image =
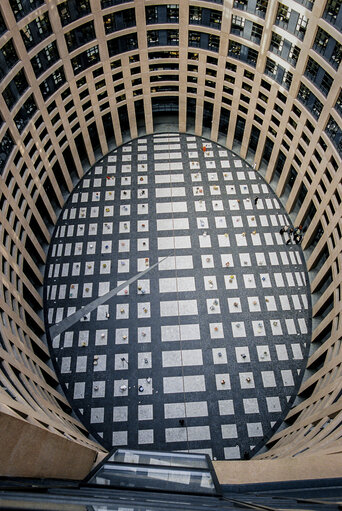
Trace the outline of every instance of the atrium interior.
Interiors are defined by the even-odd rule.
[[[220,484],[251,484],[293,480],[340,477],[342,436],[342,278],[342,178],[342,4],[341,0],[183,0],[173,4],[151,0],[4,0],[0,4],[0,237],[1,281],[0,304],[0,477],[82,480],[115,449],[186,453],[206,457]]]

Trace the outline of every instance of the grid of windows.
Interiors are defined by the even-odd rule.
[[[258,53],[257,51],[237,42],[233,41],[229,41],[228,56],[245,62],[254,67],[256,67],[258,57]]]
[[[305,34],[307,29],[308,19],[305,15],[301,15],[297,12],[286,5],[279,2],[278,5],[275,23],[282,28],[295,35],[300,39],[304,39]]]
[[[35,73],[35,76],[38,77],[56,62],[60,58],[56,42],[54,41],[48,45],[31,59],[31,64]]]
[[[110,57],[118,54],[133,50],[138,47],[137,34],[133,33],[134,34],[130,34],[112,39],[107,42],[108,49]]]
[[[305,106],[317,120],[320,116],[321,112],[323,108],[323,104],[316,97],[305,84],[301,83],[299,89],[297,97],[300,102]]]
[[[240,16],[232,15],[231,22],[231,34],[237,35],[244,38],[254,42],[260,44],[261,39],[263,31],[262,25],[256,23],[246,19]]]
[[[318,27],[313,47],[331,61],[335,68],[339,66],[341,45],[331,38],[322,28]],[[233,15],[231,22],[231,32],[254,42],[260,42],[264,27],[241,16]],[[284,4],[278,3],[276,23],[282,26],[291,25],[289,32],[306,32],[307,19]],[[136,24],[134,8],[128,8],[103,16],[104,26],[107,34]],[[270,50],[293,65],[297,63],[301,48],[290,43],[284,37],[272,31]],[[146,6],[146,23],[179,22],[179,6],[170,4],[159,6]],[[96,37],[92,20],[65,34],[65,37],[69,51],[73,51]],[[89,0],[77,2],[69,0],[59,4],[58,8],[62,23],[66,25],[75,19],[75,11],[78,18],[91,12]],[[53,41],[30,60],[37,77],[46,69],[59,59],[57,44]],[[213,26],[212,23],[220,25],[222,18],[222,11],[193,6],[189,6],[189,23]],[[310,56],[304,73],[327,96],[332,85],[332,77],[327,72],[321,73],[322,69]],[[294,75],[272,59],[267,58],[264,73],[289,90]],[[229,45],[228,56],[241,60],[255,67],[259,53],[250,47],[230,40]],[[147,31],[148,46],[179,45],[178,31],[165,30]],[[219,37],[211,34],[193,31],[189,31],[189,45],[218,52],[219,47]],[[98,47],[95,46],[71,59],[75,75],[99,60]],[[137,48],[136,33],[125,36],[108,41],[108,47],[111,55]],[[35,24],[39,34],[44,35],[51,29],[47,13],[24,27],[22,33],[27,32],[32,40],[32,44],[36,44],[37,39],[36,35],[32,36],[32,28]],[[253,12],[252,3],[248,0],[233,3],[234,7],[249,12]],[[150,81],[179,80],[178,76],[159,75],[152,76]],[[9,41],[7,55],[13,58],[12,64],[17,58],[13,44]],[[262,12],[267,10],[267,3],[257,2],[257,8]],[[101,2],[101,8],[125,2]],[[320,113],[320,101],[312,109],[317,117]],[[14,104],[8,89],[4,92],[9,104]],[[48,95],[47,79],[41,85],[41,90]],[[132,86],[141,85],[141,78],[138,83],[133,81]],[[194,82],[196,78],[189,75],[188,80]],[[206,79],[205,87],[212,87]],[[338,109],[338,100],[335,107]]]
[[[276,24],[278,24],[278,25],[286,28],[290,20],[291,10],[289,7],[281,3],[278,3],[278,8],[276,18]]]
[[[299,47],[293,44],[292,43],[289,53],[288,58],[287,60],[295,67],[298,61],[299,56],[301,51]]]
[[[33,11],[38,7],[44,4],[44,0],[9,0],[11,7],[16,19],[16,21],[18,21],[28,14]]]
[[[179,45],[179,34],[178,30],[147,30],[147,43],[149,47],[156,46],[160,46]]]
[[[84,24],[65,34],[65,40],[67,44],[68,50],[70,52],[95,39],[96,37],[94,25],[93,21]]]
[[[272,32],[270,46],[270,51],[271,51],[276,54],[281,55],[282,50],[284,45],[284,38],[280,35],[274,32]]]
[[[55,71],[46,79],[40,84],[40,89],[43,97],[45,101],[66,82],[64,70],[62,66]]]
[[[310,10],[312,10],[315,0],[294,0],[298,3],[304,6]]]
[[[167,58],[177,59],[179,56],[179,51],[177,50],[174,50],[170,51],[159,51],[149,52],[148,56],[150,60],[151,59],[169,59]]]
[[[176,4],[168,4],[166,5],[150,6],[146,6],[145,9],[146,20],[146,24],[169,23],[179,23],[179,6]]]
[[[34,99],[33,94],[31,94],[14,118],[14,121],[19,132],[20,133],[22,132],[28,123],[31,118],[37,110],[37,108],[36,103]]]
[[[19,60],[12,40],[11,38],[0,50],[0,79],[4,78],[9,70],[16,65]]]
[[[104,9],[113,6],[119,5],[125,3],[132,1],[130,0],[101,0],[101,8]]]
[[[335,108],[341,117],[342,117],[342,89],[341,89],[338,97],[335,104]]]
[[[91,66],[99,62],[100,58],[98,45],[96,45],[79,54],[75,57],[71,59],[72,67],[75,75],[86,69]]]
[[[82,17],[92,12],[91,11],[90,0],[67,0],[57,5],[58,11],[62,25],[65,26]]]
[[[325,129],[325,132],[332,141],[337,149],[341,157],[342,157],[342,130],[341,128],[332,116],[330,114],[328,122]]]
[[[167,81],[179,81],[179,76],[175,74],[171,74],[167,75],[151,75],[150,78],[150,82]],[[137,79],[132,81],[132,86],[139,85],[141,84],[141,78]]]
[[[21,31],[21,35],[24,43],[27,50],[31,49],[38,44],[52,33],[52,30],[48,14],[46,11],[45,13],[38,17],[34,20],[25,26]]]
[[[286,88],[289,89],[292,83],[293,77],[292,73],[281,66],[273,60],[267,57],[264,72]]]
[[[305,65],[305,56],[302,51],[300,65],[297,65],[301,51],[300,44],[293,44],[294,38],[287,35],[282,29],[302,40],[306,34],[308,19],[301,12],[309,13],[298,6],[298,13],[295,4],[291,2],[291,7],[278,3],[276,19],[268,20],[265,24],[266,29],[275,22],[280,28],[274,27],[271,37],[270,50],[273,54],[278,55],[281,59],[267,57],[264,73],[272,79],[267,82],[263,79],[260,84],[259,72],[255,80],[258,84],[253,85],[254,74],[245,69],[241,94],[240,87],[242,74],[239,68],[239,76],[234,76],[234,64],[227,62],[223,85],[221,75],[214,67],[222,63],[222,51],[226,52],[228,47],[228,58],[237,60],[252,67],[256,67],[259,52],[245,44],[231,40],[227,43],[226,38],[222,38],[221,53],[217,55],[220,45],[220,37],[218,31],[221,27],[222,19],[221,0],[216,0],[216,6],[212,4],[213,9],[199,6],[190,6],[188,11],[190,28],[188,32],[188,41],[192,51],[188,53],[187,78],[189,94],[197,94],[197,82],[201,96],[205,96],[211,100],[215,99],[215,92],[218,101],[222,101],[225,107],[220,108],[219,132],[227,137],[227,141],[234,139],[234,143],[241,143],[248,130],[248,138],[250,133],[250,140],[246,146],[250,150],[255,152],[260,139],[265,148],[264,152],[260,151],[263,159],[266,163],[272,162],[274,139],[279,138],[279,133],[282,129],[284,136],[283,146],[290,150],[292,140],[297,153],[294,158],[298,166],[302,165],[301,159],[310,148],[310,144],[312,140],[311,134],[317,138],[318,125],[324,126],[322,136],[317,144],[317,149],[312,151],[311,161],[308,167],[306,182],[307,186],[314,175],[320,172],[320,165],[324,159],[323,154],[328,148],[327,155],[331,176],[327,173],[332,181],[335,172],[339,169],[339,159],[328,154],[336,149],[341,157],[341,135],[342,95],[341,90],[336,100],[336,86],[332,92],[333,81],[341,61],[341,50],[342,46],[337,39],[336,30],[341,30],[342,13],[340,0],[324,0],[324,11],[323,18],[335,27],[331,31],[334,37],[328,33],[329,29],[327,23],[321,23],[326,30],[319,26],[313,27],[312,34],[314,38],[313,48],[310,52]],[[44,72],[44,80],[38,80],[39,89],[29,97],[27,77],[33,73],[27,63],[19,63],[16,46],[19,50],[18,42],[13,33],[13,40],[6,36],[2,39],[7,40],[0,50],[0,79],[3,79],[14,66],[25,66],[27,73],[23,70],[14,69],[10,77],[13,78],[3,91],[3,97],[7,106],[12,112],[14,123],[11,128],[12,134],[8,129],[0,142],[0,173],[2,173],[14,147],[14,140],[20,140],[18,133],[24,137],[32,162],[33,168],[38,169],[39,175],[45,177],[49,169],[43,168],[39,152],[45,150],[47,161],[51,161],[57,156],[50,148],[52,140],[47,140],[48,136],[41,131],[39,137],[46,144],[40,146],[28,131],[31,125],[30,121],[37,111],[37,105],[42,106],[42,98],[49,103],[46,107],[52,122],[56,129],[54,133],[59,137],[59,143],[61,147],[66,143],[63,124],[72,123],[73,134],[84,127],[77,122],[77,101],[73,102],[70,96],[70,88],[66,88],[67,78],[64,74],[69,72],[69,79],[73,80],[72,73],[58,64],[59,68],[54,71],[50,69],[60,58],[58,48],[62,48],[65,39],[69,52],[77,50],[83,45],[96,38],[93,18],[99,17],[95,21],[101,25],[102,21],[107,35],[116,33],[107,40],[109,56],[122,55],[122,60],[117,57],[115,62],[111,62],[107,69],[111,69],[114,74],[107,83],[112,83],[108,92],[105,86],[106,82],[99,78],[95,85],[96,93],[90,98],[93,87],[92,80],[104,73],[102,66],[96,65],[100,60],[100,51],[105,61],[107,52],[93,43],[91,48],[80,53],[70,60],[74,74],[77,75],[91,66],[96,66],[77,81],[77,85],[80,89],[81,109],[82,118],[86,121],[89,134],[97,134],[97,124],[101,122],[102,111],[108,109],[112,112],[115,102],[119,103],[120,111],[120,126],[112,125],[112,120],[107,122],[107,132],[112,131],[112,140],[119,132],[118,140],[120,140],[120,128],[124,128],[123,132],[130,132],[132,121],[127,112],[127,105],[122,103],[130,100],[132,96],[139,96],[144,94],[144,101],[135,102],[135,107],[143,105],[147,106],[145,94],[150,90],[153,94],[169,92],[170,106],[165,97],[153,98],[153,112],[159,112],[178,111],[178,94],[181,87],[177,84],[185,78],[179,75],[179,54],[178,49],[157,49],[148,52],[151,75],[146,90],[142,86],[141,69],[146,69],[146,56],[142,57],[141,67],[135,64],[139,61],[137,33],[117,37],[117,31],[136,26],[135,9],[131,7],[133,2],[122,0],[103,0],[97,4],[104,10],[100,12],[92,12],[91,8],[94,4],[89,0],[70,0],[59,2],[57,6],[61,23],[64,28],[62,33],[56,34],[56,40],[47,44],[46,38],[52,33],[48,13],[45,6],[38,11],[41,15],[33,19],[37,14],[31,15],[20,23],[21,35],[25,44],[35,76],[38,79]],[[244,13],[257,15],[261,21],[272,3],[266,1],[244,0],[235,0],[234,4],[235,12],[231,20],[231,33],[246,40],[259,44],[265,29],[255,16],[249,16]],[[179,23],[179,4],[165,4],[163,5],[147,5],[145,11],[148,29],[159,28],[150,25],[156,24]],[[163,30],[147,30],[148,46],[179,46],[178,31],[171,26],[168,31],[164,25]],[[44,0],[9,0],[16,20],[20,20],[36,8],[45,5]],[[297,67],[305,66],[305,84],[300,82],[297,98],[304,107],[299,109],[296,105],[292,105],[293,96],[297,89],[298,80],[293,84],[293,75],[297,72],[284,62]],[[207,100],[204,106],[203,125],[210,130],[213,117],[213,112],[217,113],[216,102]],[[324,100],[320,101],[314,93],[319,94],[318,90],[326,97],[330,92],[329,105],[335,104],[328,119],[326,110],[322,113]],[[192,111],[200,101],[195,97],[190,97],[187,105],[189,116],[195,121],[197,113]],[[57,107],[57,98],[50,97],[65,84],[61,97],[64,105],[59,113]],[[238,116],[238,121],[230,119],[231,107],[243,113],[247,118]],[[276,82],[282,86],[277,96],[278,103],[282,102],[282,108],[276,103],[270,99],[277,88]],[[314,1],[306,0],[296,0],[296,2],[311,10]],[[4,33],[7,29],[5,22],[0,11],[0,34]],[[324,179],[319,186],[319,194],[325,193],[327,189],[327,183]],[[284,111],[287,107],[293,110],[291,114],[296,120],[291,117],[286,121]],[[313,116],[316,120],[320,119],[320,123],[305,121],[308,113]],[[76,27],[77,23],[69,27],[69,24],[86,16],[82,24]],[[0,115],[0,126],[4,132],[5,115]],[[213,51],[217,54],[213,57],[199,50]],[[121,10],[110,8],[127,3]],[[101,116],[95,116],[96,108],[100,108]],[[296,171],[292,166],[290,174],[292,179]],[[28,183],[31,192],[34,183],[32,179]],[[131,86],[134,90],[127,93],[127,99],[124,93]],[[128,66],[128,73],[122,71],[124,66]],[[138,120],[145,122],[143,113]],[[123,55],[127,51],[133,52],[129,55]],[[300,123],[295,116],[302,117]],[[18,151],[17,163],[21,158]],[[40,125],[38,119],[36,123],[38,129]],[[288,128],[284,128],[284,122],[288,124]],[[265,142],[265,135],[268,131],[269,133]],[[46,111],[42,107],[42,116]],[[259,124],[259,128],[255,128],[254,124]],[[27,175],[27,169],[21,171]],[[267,93],[272,88],[272,95]],[[328,138],[333,143],[329,146]],[[249,121],[253,122],[252,126],[248,125]],[[326,63],[321,60],[320,56],[324,58]],[[211,34],[207,28],[213,29]],[[21,202],[24,209],[26,203]],[[228,25],[230,20],[224,20]],[[260,131],[261,123],[264,129]],[[78,144],[77,151],[82,146]],[[286,93],[290,88],[291,94]],[[166,59],[160,63],[159,59]],[[287,173],[287,166],[283,169]],[[6,246],[11,247],[9,241]],[[39,43],[39,52],[36,47]],[[202,4],[209,6],[208,2]],[[258,101],[255,106],[254,99]],[[254,114],[255,110],[260,115]],[[83,152],[87,153],[88,147]],[[88,121],[94,124],[89,125]],[[101,105],[96,104],[101,101]],[[223,95],[221,100],[221,91]]]
[[[252,22],[252,28],[251,33],[250,40],[258,44],[260,44],[261,39],[263,31],[263,29],[262,25]]]
[[[7,27],[1,12],[0,10],[0,35],[1,35],[7,31]]]
[[[326,2],[324,11],[323,16],[327,21],[333,25],[337,25],[341,32],[341,28],[342,4],[341,0],[327,0]]]
[[[0,142],[0,175],[1,175],[4,169],[8,159],[14,147],[14,141],[11,134],[9,130],[8,129]]]
[[[3,96],[7,106],[11,110],[19,99],[22,94],[26,91],[29,86],[25,73],[22,68],[15,76],[3,92]]]
[[[245,23],[245,18],[236,15],[232,15],[231,24],[231,32],[232,34],[240,36],[243,32]]]
[[[313,45],[313,48],[319,53],[331,64],[334,69],[338,69],[340,63],[342,59],[342,44],[339,43],[324,30],[320,27],[318,27]]]
[[[208,9],[200,7],[194,6],[189,6],[189,24],[201,25],[213,28],[218,30],[221,28],[222,16],[222,12],[217,10]]]
[[[234,8],[245,11],[252,14],[255,14],[261,18],[265,18],[265,17],[267,10],[268,4],[268,0],[256,0],[234,0],[234,5],[233,3]]]
[[[321,68],[317,62],[309,56],[306,68],[304,73],[321,91],[326,97],[329,92],[333,82],[332,76]]]
[[[131,27],[136,26],[135,9],[131,8],[132,9],[126,9],[122,11],[115,13],[111,13],[103,17],[106,35],[107,34],[120,30]]]
[[[191,47],[196,47],[212,51],[219,52],[220,37],[212,34],[208,34],[203,32],[189,31],[188,40],[188,45]]]
[[[279,56],[288,62],[295,67],[297,63],[300,53],[300,48],[294,44],[292,44],[287,40],[277,33],[272,31],[270,46],[269,50],[273,53]]]

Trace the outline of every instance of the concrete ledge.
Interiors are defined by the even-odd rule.
[[[44,478],[83,480],[92,468],[94,460],[98,453],[95,449],[82,444],[35,425],[27,423],[26,421],[7,414],[0,412],[0,476],[13,477]],[[99,451],[103,450],[99,445]]]
[[[335,454],[326,454],[311,456],[299,456],[295,458],[285,458],[270,460],[222,461],[214,461],[213,465],[220,484],[225,485],[257,484],[262,483],[320,479],[331,478],[338,478],[342,477],[342,452]]]

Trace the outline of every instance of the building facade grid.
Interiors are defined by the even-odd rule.
[[[303,247],[311,280],[314,328],[306,378],[299,392],[297,405],[289,413],[284,427],[269,442],[270,449],[259,458],[280,457],[318,451],[335,452],[340,446],[342,405],[341,380],[341,179],[342,129],[341,110],[342,6],[339,0],[293,1],[229,0],[219,1],[185,0],[172,5],[165,1],[60,0],[3,0],[0,9],[0,94],[1,336],[1,402],[7,413],[97,451],[99,447],[89,439],[82,425],[73,417],[50,364],[48,350],[43,341],[42,298],[43,270],[52,230],[65,199],[86,170],[110,150],[133,138],[160,130],[165,123],[176,131],[193,133],[221,143],[255,165],[275,190],[296,224],[304,227]]]

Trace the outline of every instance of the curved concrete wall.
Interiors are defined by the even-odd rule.
[[[37,441],[30,444],[32,474],[44,474],[45,468],[38,453],[43,432],[44,444],[55,461],[53,476],[84,477],[76,463],[73,475],[63,473],[63,460],[55,456],[63,450],[84,453],[89,467],[101,450],[73,416],[49,362],[49,353],[44,341],[44,325],[42,317],[42,290],[44,265],[51,232],[65,198],[86,169],[104,154],[128,139],[163,129],[192,132],[222,143],[255,165],[281,198],[296,225],[303,225],[305,232],[303,245],[311,280],[314,328],[306,378],[284,426],[269,442],[270,449],[258,458],[271,458],[338,450],[340,445],[342,404],[341,390],[341,232],[342,76],[340,62],[342,55],[342,2],[303,0],[299,1],[233,0],[220,1],[186,0],[170,5],[164,1],[74,0],[36,0],[32,3],[22,0],[2,0],[0,8],[0,115],[0,258],[1,262],[0,321],[1,339],[0,410],[5,422],[13,418],[21,427],[12,434],[18,441],[0,448],[4,473],[30,475],[13,453],[22,446],[27,447],[23,427],[37,432]]]

